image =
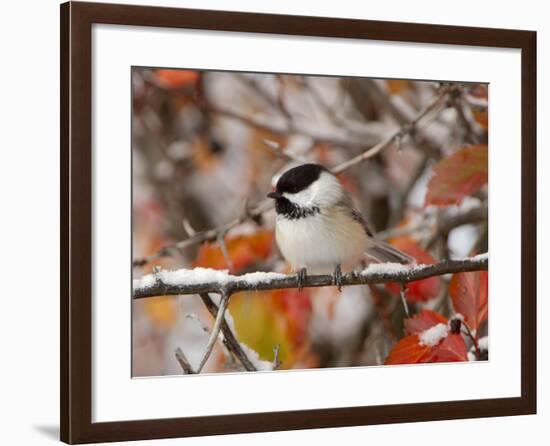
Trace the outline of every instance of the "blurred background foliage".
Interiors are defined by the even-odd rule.
[[[318,162],[330,168],[359,154],[413,120],[449,83],[421,81],[139,68],[132,70],[133,259],[142,259],[195,234],[242,217],[242,223],[222,234],[223,238],[187,246],[154,260],[134,263],[134,278],[151,272],[154,265],[170,269],[200,267],[230,270],[233,275],[253,271],[291,272],[278,253],[273,238],[274,211],[266,212],[261,218],[249,219],[245,211],[265,198],[277,174],[301,162]],[[406,319],[398,285],[349,287],[340,292],[333,288],[240,293],[232,297],[229,308],[238,340],[257,352],[262,360],[273,361],[275,347],[279,348],[280,369],[365,365],[401,362],[465,360],[487,333],[487,273],[467,273],[450,277],[434,277],[409,284],[406,296],[413,317]],[[414,256],[419,263],[432,263],[440,259],[462,257],[487,251],[488,87],[484,84],[456,84],[437,110],[379,154],[338,175],[379,237]],[[193,364],[199,363],[212,321],[198,296],[161,297],[133,301],[133,376],[181,374],[173,351],[180,346]],[[419,344],[418,333],[444,322],[458,312],[473,331],[473,336],[447,337],[436,350]],[[236,371],[240,367],[219,344],[205,367],[206,372]]]

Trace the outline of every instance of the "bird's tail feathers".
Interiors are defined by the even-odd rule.
[[[366,255],[370,258],[380,263],[390,263],[413,264],[416,262],[414,258],[403,252],[395,248],[389,244],[383,241],[377,240],[373,246],[367,250]]]

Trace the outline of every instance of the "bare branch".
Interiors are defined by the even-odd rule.
[[[240,344],[227,321],[223,317],[221,324],[221,331],[223,335],[223,341],[225,346],[239,361],[247,371],[255,371],[257,370],[243,350]],[[218,311],[218,307],[214,302],[207,292],[201,293],[200,294],[201,299],[212,316],[217,320]]]
[[[303,163],[307,161],[304,157],[295,155],[286,150],[283,149],[280,144],[274,141],[267,139],[263,139],[264,145],[270,149],[273,153],[282,158],[299,163]]]
[[[193,270],[181,270],[174,272],[162,272],[153,276],[149,275],[134,281],[134,299],[166,295],[182,295],[212,293],[233,293],[241,291],[253,291],[295,288],[299,287],[297,275],[289,275],[269,273],[252,273],[253,279],[250,274],[241,276],[224,275],[221,281],[200,283],[196,281],[178,281],[170,278],[171,273],[181,276],[181,272],[193,274]],[[488,254],[459,260],[445,260],[435,264],[427,265],[370,264],[364,271],[345,274],[342,277],[342,286],[395,282],[402,284],[430,277],[452,273],[483,270],[488,270]],[[317,287],[330,286],[334,284],[334,279],[332,275],[312,275],[307,277],[306,287]],[[261,274],[265,274],[265,279],[261,280]],[[216,271],[219,275],[224,273]]]
[[[220,304],[218,308],[218,311],[216,316],[214,325],[210,334],[209,340],[205,349],[205,352],[197,369],[197,373],[200,373],[202,369],[206,363],[211,354],[219,333],[221,328],[222,323],[225,321],[225,312],[227,308],[229,301],[230,297],[230,293],[223,290],[221,294]]]
[[[278,344],[273,348],[274,356],[272,364],[273,367],[272,370],[276,370],[281,364],[281,362],[279,358],[280,350],[280,345]]]
[[[394,98],[384,90],[380,83],[372,79],[361,79],[359,87],[364,89],[368,94],[371,99],[378,103],[378,105],[386,109],[393,120],[403,126],[411,120],[410,113],[396,102],[396,98]],[[414,134],[415,140],[421,145],[424,152],[433,155],[438,155],[440,151],[439,145],[428,131],[421,129],[419,133]],[[447,93],[456,91],[456,87],[446,87]]]
[[[229,269],[233,269],[233,262],[229,253],[225,240],[225,233],[220,233],[217,238],[218,244],[219,244],[225,261]]]
[[[434,100],[413,120],[406,124],[396,132],[371,148],[351,159],[331,169],[332,172],[336,174],[341,172],[363,161],[376,155],[381,151],[405,135],[414,131],[422,120],[427,116],[437,111],[445,105],[444,100],[450,89],[445,88],[441,94]]]
[[[438,234],[442,233],[447,234],[454,229],[460,226],[468,224],[473,224],[486,222],[488,217],[488,209],[486,204],[481,205],[453,215],[444,217],[439,222],[429,221],[433,219],[424,218],[423,221],[393,228],[380,232],[376,234],[377,238],[384,240],[416,233],[434,227],[437,223],[437,228],[433,231]]]
[[[177,360],[182,368],[184,374],[196,374],[196,373],[190,364],[180,347],[178,347],[175,352],[175,356]]]
[[[401,283],[400,290],[400,298],[402,302],[404,309],[406,317],[408,318],[410,317],[410,313],[408,305],[406,298],[406,285],[403,283]]]
[[[250,115],[219,105],[208,104],[207,110],[216,114],[240,121],[251,127],[281,135],[285,135],[293,133],[308,136],[314,140],[337,146],[357,148],[372,143],[380,138],[381,129],[379,124],[363,124],[350,132],[346,129],[332,125],[322,128],[309,121],[295,116],[292,120],[281,120],[280,117],[264,115]]]
[[[445,234],[447,234],[454,229],[458,227],[466,224],[479,223],[487,221],[488,217],[488,208],[486,204],[480,206],[472,208],[461,213],[444,218],[442,220],[439,224],[439,231]]]
[[[464,101],[459,97],[454,97],[452,100],[452,104],[454,108],[457,113],[458,120],[463,128],[465,133],[465,141],[471,144],[479,143],[480,139],[473,124],[470,120],[466,115],[463,104]]]

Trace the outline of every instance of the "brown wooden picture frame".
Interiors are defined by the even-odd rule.
[[[61,440],[68,443],[116,441],[345,426],[527,414],[536,413],[536,32],[527,31],[295,16],[197,10],[142,6],[70,2],[61,5],[61,375]],[[521,298],[521,397],[505,398],[324,409],[179,418],[92,423],[92,156],[91,131],[92,95],[92,23],[146,26],[326,37],[509,48],[521,49],[522,135]]]

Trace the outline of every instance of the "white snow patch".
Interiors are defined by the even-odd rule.
[[[440,323],[420,333],[419,338],[420,344],[432,347],[436,345],[444,339],[448,335],[449,331],[448,324]]]
[[[156,280],[154,276],[155,275],[150,274],[148,275],[141,277],[143,278],[133,280],[133,287],[134,289],[139,288],[147,288],[151,287],[155,284]]]
[[[246,344],[240,341],[240,346],[248,358],[258,371],[273,371],[273,364],[268,361],[261,360],[258,353]]]
[[[411,267],[409,265],[405,265],[398,263],[372,263],[365,269],[361,273],[362,275],[377,274],[389,274],[403,272],[407,271],[411,271]]]
[[[182,284],[190,285],[215,282],[217,283],[224,284],[230,281],[233,276],[229,275],[227,270],[216,270],[208,268],[200,268],[188,269],[181,269],[173,271],[161,271],[155,275],[164,283],[168,285],[174,285],[174,286]]]
[[[487,336],[479,338],[478,343],[479,348],[482,350],[488,350],[489,348],[489,338]]]
[[[471,257],[467,256],[462,257],[458,257],[453,260],[469,260],[477,262],[481,262],[489,259],[489,255],[488,252]]]
[[[283,279],[287,277],[285,274],[273,272],[255,272],[251,273],[248,273],[241,276],[231,276],[240,281],[245,281],[253,286],[262,283],[270,282],[279,279]]]
[[[222,285],[226,285],[232,282],[241,281],[245,281],[253,287],[259,284],[268,282],[279,279],[283,279],[287,276],[281,273],[269,272],[257,272],[245,274],[240,276],[230,275],[227,270],[219,270],[198,267],[193,269],[181,269],[173,271],[161,271],[155,274],[149,274],[133,281],[133,285],[134,289],[151,287],[155,285],[157,279],[165,284],[174,286],[183,285],[194,285],[208,283],[216,283]]]
[[[487,260],[489,259],[489,255],[487,251],[486,253],[484,253],[477,255],[472,258],[472,260],[478,261],[482,261]]]

